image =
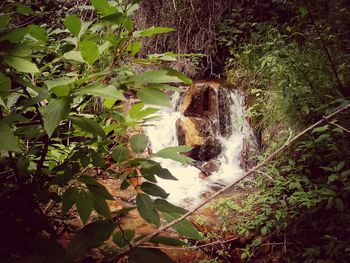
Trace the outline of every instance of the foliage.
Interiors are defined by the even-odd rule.
[[[19,20],[29,16],[40,21],[41,11],[10,1],[2,5],[0,41],[1,50],[0,97],[0,120],[1,180],[0,195],[2,224],[7,227],[1,228],[0,259],[20,258],[26,256],[26,260],[70,262],[87,255],[90,249],[101,246],[111,235],[117,226],[116,221],[131,209],[112,214],[106,201],[115,199],[97,179],[96,168],[103,169],[112,174],[116,173],[107,167],[105,160],[112,156],[115,163],[125,172],[116,177],[122,181],[122,190],[129,186],[133,177],[142,177],[147,181],[139,185],[133,185],[137,192],[136,205],[141,217],[159,227],[161,214],[169,221],[187,212],[165,201],[168,195],[163,189],[156,185],[156,176],[165,179],[176,180],[168,170],[150,159],[155,156],[172,159],[186,163],[192,160],[180,154],[190,149],[176,148],[167,148],[153,155],[146,152],[150,140],[146,135],[135,134],[135,126],[143,126],[159,110],[145,105],[150,104],[170,106],[169,100],[163,93],[174,83],[190,83],[189,79],[179,72],[168,68],[136,74],[130,64],[138,61],[134,57],[140,51],[139,43],[142,38],[173,31],[169,28],[155,27],[135,31],[131,16],[138,7],[137,1],[93,1],[91,6],[83,6],[94,14],[90,20],[71,13],[56,25],[48,26],[40,23],[18,24]],[[45,213],[49,213],[52,205],[62,207],[63,221],[74,206],[85,226],[75,235],[66,251],[54,240],[57,236],[56,230]],[[188,220],[183,220],[173,228],[189,238],[198,239],[202,238]],[[114,241],[120,248],[139,237],[127,229],[121,241],[119,232],[114,235]],[[137,94],[141,101],[133,105],[128,113],[123,112],[125,99],[131,93]],[[140,249],[134,251],[130,257],[151,254],[155,258],[168,258],[165,254],[158,251]],[[145,61],[149,63],[176,59],[176,55],[170,53]],[[94,101],[101,101],[99,111],[91,110]],[[40,237],[41,243],[33,240],[42,234],[44,229],[48,237]],[[158,241],[175,244],[171,239]],[[157,200],[152,199],[149,195],[158,196]],[[130,131],[134,134],[129,138]]]
[[[297,132],[331,112],[337,107],[349,102],[348,72],[349,52],[343,47],[350,39],[342,33],[346,30],[345,14],[349,15],[349,9],[344,1],[325,2],[321,1],[308,1],[292,3],[285,1],[272,1],[250,5],[246,3],[233,9],[231,18],[224,22],[220,41],[230,49],[232,57],[227,63],[229,78],[248,93],[248,107],[247,115],[258,132],[263,153],[256,158],[261,161],[286,140],[290,134]],[[247,261],[253,261],[262,256],[275,260],[281,260],[289,262],[348,262],[350,258],[349,249],[349,229],[347,225],[350,215],[350,209],[347,201],[349,197],[349,162],[350,158],[349,131],[349,113],[344,113],[331,123],[318,128],[256,176],[256,192],[248,196],[245,202],[238,204],[229,198],[217,203],[218,214],[230,229],[241,235],[245,235],[249,244],[242,252],[241,257]],[[274,20],[266,16],[263,10],[275,14]],[[289,21],[283,20],[288,13]]]

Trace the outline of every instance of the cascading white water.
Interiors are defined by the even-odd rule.
[[[157,158],[156,161],[169,170],[179,181],[157,179],[160,186],[170,194],[168,199],[171,203],[184,206],[189,208],[199,203],[202,195],[214,191],[212,186],[223,186],[228,184],[244,172],[240,166],[240,159],[244,144],[244,139],[249,140],[252,138],[252,132],[247,122],[242,118],[244,109],[243,104],[243,98],[237,91],[233,90],[229,93],[231,98],[230,115],[232,122],[232,134],[227,138],[219,137],[222,147],[222,152],[217,158],[220,164],[219,171],[202,180],[199,176],[200,170],[190,165],[186,166],[172,160]],[[149,138],[153,152],[156,152],[164,148],[174,146],[178,146],[178,143],[175,124],[177,119],[184,117],[181,113],[175,110],[175,106],[180,97],[179,93],[175,93],[171,98],[172,104],[172,108],[164,108],[156,114],[160,117],[152,125],[145,128],[145,132]]]

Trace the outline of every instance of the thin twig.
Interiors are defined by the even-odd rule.
[[[339,128],[348,133],[350,133],[350,130],[349,130],[342,126],[334,122],[331,122],[329,123]]]
[[[192,249],[190,250],[199,249],[210,246],[214,246],[218,244],[223,244],[234,241],[238,240],[238,238],[237,237],[226,240],[218,240],[205,244],[197,246],[181,247],[168,247],[150,246],[138,246],[144,248],[148,248],[170,250],[187,250]]]
[[[262,162],[247,172],[243,174],[236,179],[229,185],[223,188],[208,198],[203,202],[185,214],[173,221],[167,224],[162,226],[158,229],[140,240],[132,244],[134,248],[139,246],[146,242],[151,238],[157,235],[167,229],[175,225],[191,215],[217,197],[231,188],[239,182],[244,178],[254,173],[259,170],[270,162],[278,155],[297,141],[306,134],[311,131],[316,127],[322,124],[327,123],[338,114],[349,109],[350,109],[350,103],[338,109],[334,112],[318,121],[301,132],[285,143]],[[121,250],[118,254],[111,258],[108,262],[115,262],[130,252],[131,248],[126,248]]]

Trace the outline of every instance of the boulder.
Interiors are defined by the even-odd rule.
[[[219,140],[213,135],[213,131],[212,126],[210,121],[206,119],[191,117],[186,117],[177,120],[176,125],[177,134],[179,145],[188,145],[194,148],[189,152],[186,155],[196,160],[201,161],[207,161],[218,156],[221,152],[221,145]]]
[[[193,84],[189,88],[184,94],[179,105],[179,111],[182,112],[184,116],[189,117],[204,118],[210,120],[215,135],[219,134],[225,137],[229,136],[232,132],[231,127],[230,104],[231,106],[230,96],[229,91],[219,85]]]

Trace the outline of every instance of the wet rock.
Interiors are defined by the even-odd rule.
[[[177,134],[178,140],[180,145],[188,145],[194,148],[189,152],[185,154],[195,160],[203,161],[207,161],[218,156],[222,150],[219,140],[215,137],[212,126],[209,120],[199,118],[187,117],[189,118],[178,119],[176,123]]]
[[[219,165],[214,161],[212,160],[203,165],[203,167],[205,170],[206,171],[211,174],[218,171],[219,169]]]

